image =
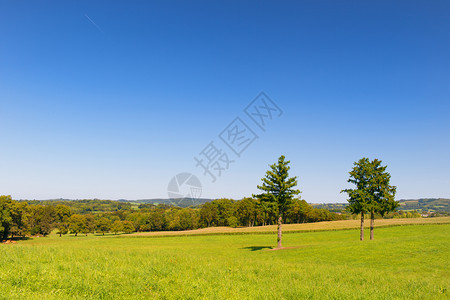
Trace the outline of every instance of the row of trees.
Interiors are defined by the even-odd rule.
[[[0,237],[2,240],[6,239],[10,234],[11,237],[18,236],[24,236],[28,234],[35,235],[47,235],[54,229],[55,225],[63,220],[71,214],[70,209],[66,206],[59,206],[29,205],[25,202],[21,202],[12,200],[11,196],[0,196]]]
[[[129,202],[108,200],[92,199],[72,200],[57,199],[53,200],[27,200],[26,202],[31,205],[47,205],[49,204],[53,206],[64,205],[69,207],[73,214],[85,214],[103,212],[109,212],[123,210],[128,210],[132,209],[132,204]]]
[[[61,237],[62,234],[73,233],[76,237],[80,232],[86,235],[89,233],[95,233],[95,232],[104,234],[108,232],[112,232],[116,234],[120,232],[130,233],[135,231],[135,227],[134,227],[132,222],[127,220],[121,221],[118,217],[114,218],[99,217],[95,215],[90,214],[86,215],[74,214],[65,220],[65,221],[58,224],[58,233]]]
[[[350,176],[348,182],[354,184],[355,188],[341,190],[349,195],[347,210],[354,214],[361,214],[361,219],[360,240],[364,240],[364,217],[366,213],[370,213],[370,239],[373,240],[374,236],[373,230],[374,224],[375,214],[379,214],[383,216],[387,213],[394,211],[400,204],[395,199],[396,187],[390,185],[391,175],[386,170],[388,166],[382,166],[380,160],[376,159],[371,161],[367,158],[363,158],[354,163],[353,169],[349,172]]]
[[[70,233],[75,235],[93,233],[147,231],[182,230],[188,230],[211,226],[232,226],[230,227],[268,225],[277,223],[277,207],[271,204],[254,198],[247,198],[237,201],[225,198],[212,201],[196,208],[182,208],[166,205],[141,204],[138,209],[124,209],[102,212],[82,214],[78,213],[82,207],[78,204],[76,209],[67,205],[63,202],[44,202],[40,204],[33,202],[13,201],[10,196],[0,196],[0,238],[5,239],[10,236],[40,235],[45,236],[55,229],[61,235]],[[284,223],[300,223],[344,219],[344,215],[332,213],[324,209],[315,209],[304,200],[293,199],[287,207],[283,219]]]
[[[255,198],[245,198],[239,201],[235,201],[230,199],[219,199],[203,204],[200,210],[200,221],[207,226],[229,226],[233,227],[244,226],[260,226],[277,224],[278,220],[278,209],[276,204]],[[289,224],[300,223],[325,221],[346,219],[344,215],[332,213],[324,209],[315,209],[304,200],[296,199],[292,199],[286,206],[285,211],[282,217],[284,222]]]

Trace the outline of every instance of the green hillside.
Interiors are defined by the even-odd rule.
[[[425,213],[427,212],[450,213],[450,199],[446,198],[424,198],[422,199],[405,199],[399,200],[400,206],[398,210],[408,211],[409,210],[414,210]],[[329,210],[333,212],[339,212],[346,209],[347,203],[325,203],[323,204],[311,204],[316,208],[321,208]]]

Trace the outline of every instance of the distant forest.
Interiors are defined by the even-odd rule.
[[[199,207],[205,203],[216,200],[207,198],[193,199],[188,198],[178,199],[166,199],[158,198],[156,199],[126,200],[125,199],[117,200],[102,200],[99,202],[95,202],[97,199],[74,200],[68,199],[34,200],[22,200],[32,204],[39,204],[52,203],[53,205],[60,204],[65,204],[75,208],[78,213],[87,213],[95,211],[112,211],[124,209],[130,209],[130,207],[135,207],[141,204],[166,205],[184,208],[189,207]],[[420,213],[450,213],[450,199],[444,198],[424,198],[422,199],[405,199],[399,200],[400,206],[397,210],[400,211],[416,211]],[[336,203],[310,204],[313,208],[321,209],[325,209],[331,212],[344,213],[348,203]],[[89,203],[91,205],[83,205]]]
[[[444,198],[426,198],[422,199],[407,199],[399,200],[400,206],[396,209],[399,211],[415,211],[421,213],[447,215],[450,213],[450,199]],[[348,204],[346,203],[325,203],[323,204],[312,204],[313,207],[317,208],[326,209],[332,212],[344,212]]]

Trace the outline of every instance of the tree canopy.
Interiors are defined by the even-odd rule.
[[[344,189],[340,192],[346,192],[349,196],[347,210],[354,214],[361,214],[361,235],[360,239],[364,240],[364,213],[371,213],[371,239],[373,239],[373,222],[375,214],[383,215],[398,208],[398,202],[394,200],[396,191],[396,187],[390,185],[391,175],[386,170],[387,166],[381,166],[381,160],[375,159],[372,161],[365,157],[354,163],[354,168],[349,172],[350,178],[346,181],[356,186],[355,188]]]
[[[295,189],[297,182],[297,177],[289,177],[290,166],[289,165],[290,161],[286,161],[283,154],[279,158],[277,163],[271,165],[264,178],[262,178],[262,184],[256,187],[264,192],[253,196],[264,202],[268,202],[273,204],[276,206],[278,218],[278,248],[282,247],[281,241],[282,237],[282,232],[281,225],[282,227],[283,214],[294,196],[299,194],[301,190]]]

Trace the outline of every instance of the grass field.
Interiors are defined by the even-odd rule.
[[[375,240],[360,242],[358,229],[292,233],[284,235],[284,246],[294,248],[277,251],[269,250],[276,242],[275,235],[264,234],[172,236],[159,238],[142,236],[67,236],[60,238],[55,235],[45,238],[36,238],[10,245],[0,245],[0,299],[85,299],[146,299],[150,298],[173,299],[386,299],[449,299],[449,284],[450,223],[421,225],[377,228],[375,232]]]

